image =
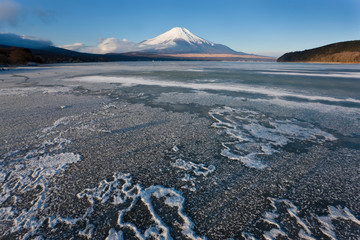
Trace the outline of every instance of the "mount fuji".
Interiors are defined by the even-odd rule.
[[[244,53],[235,51],[227,46],[220,44],[216,44],[200,37],[192,33],[188,29],[181,27],[176,27],[154,38],[143,41],[138,45],[139,50],[142,52],[158,54],[190,54],[188,53],[197,54],[246,54]]]

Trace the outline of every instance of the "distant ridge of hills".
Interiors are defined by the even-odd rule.
[[[53,46],[51,41],[41,40],[10,33],[0,33],[0,65],[25,65],[31,63],[61,63],[84,62],[130,61],[150,61],[154,60],[159,61],[271,61],[275,61],[275,58],[262,56],[235,51],[227,46],[221,44],[217,44],[199,37],[188,30],[180,27],[176,27],[154,38],[143,41],[137,45],[132,52],[99,54],[85,53],[70,50]]]
[[[122,61],[141,61],[164,60],[162,61],[171,60],[182,60],[174,58],[160,55],[150,54],[132,55],[134,54],[120,54],[116,53],[112,54],[95,54],[83,53],[60,48],[51,46],[46,47],[37,49],[33,48],[28,48],[18,47],[12,46],[0,45],[0,65],[6,65],[4,66],[15,65],[26,65],[30,63],[46,64],[55,63],[65,63],[88,62],[99,62]]]
[[[292,52],[287,53],[278,58],[276,62],[313,62],[336,63],[360,63],[360,40],[355,40],[353,41],[339,42],[312,49],[302,51]]]
[[[0,65],[10,66],[11,65],[26,65],[30,63],[44,64],[57,63],[95,62],[129,61],[274,61],[274,58],[251,55],[225,54],[167,54],[161,54],[141,52],[95,54],[83,53],[60,48],[51,46],[44,47],[39,49],[0,45]]]

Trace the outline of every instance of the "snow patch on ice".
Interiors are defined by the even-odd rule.
[[[204,164],[201,163],[197,164],[193,162],[189,161],[186,161],[182,159],[177,159],[175,163],[171,163],[172,166],[186,171],[191,171],[197,176],[206,176],[211,173],[215,171],[215,166],[211,165],[210,164],[207,168]]]
[[[194,225],[190,219],[184,212],[184,206],[185,198],[178,192],[171,188],[166,188],[162,186],[152,186],[144,188],[138,184],[132,184],[130,175],[118,172],[113,175],[111,180],[102,180],[99,185],[93,188],[89,188],[84,190],[77,195],[79,199],[86,198],[91,205],[86,212],[82,219],[87,221],[88,225],[90,224],[90,217],[95,214],[100,205],[109,202],[118,207],[118,219],[115,227],[122,230],[126,229],[134,233],[137,239],[147,239],[150,237],[157,239],[172,239],[170,228],[179,228],[183,236],[189,239],[204,239],[206,238],[196,236],[193,230]],[[130,212],[137,208],[139,201],[146,207],[144,214],[149,214],[151,218],[151,223],[147,229],[143,230],[135,223],[126,221],[126,215]],[[176,210],[179,221],[172,226],[166,226],[164,219],[167,216],[161,216],[153,203],[154,197],[163,204]],[[118,232],[113,227],[109,232],[107,239],[113,239],[116,237],[122,237],[122,231]]]
[[[53,87],[34,87],[14,88],[8,88],[0,89],[0,96],[16,96],[14,95],[21,96],[27,96],[36,93],[43,93],[47,94],[62,93],[67,93],[71,91],[73,89],[69,87],[63,87],[55,86]]]
[[[105,240],[123,240],[123,235],[122,231],[117,231],[113,228],[112,227],[109,231],[108,235]]]
[[[55,227],[59,222],[71,225],[77,223],[79,219],[64,218],[59,216],[49,216],[43,215],[43,211],[46,209],[48,200],[51,198],[50,181],[54,176],[63,173],[69,164],[78,162],[82,159],[79,153],[67,152],[66,147],[71,144],[71,140],[64,136],[70,131],[89,131],[89,129],[96,131],[105,131],[105,129],[96,127],[99,121],[94,120],[98,114],[109,114],[109,108],[105,107],[99,111],[73,116],[62,117],[53,122],[51,126],[43,128],[36,133],[39,143],[31,146],[29,151],[29,146],[16,150],[10,151],[4,155],[0,162],[0,228],[5,224],[10,224],[5,233],[0,234],[0,238],[8,233],[22,231],[25,235],[21,238],[25,239],[33,236],[47,219],[49,227]],[[88,238],[93,234],[93,227],[89,226],[78,233]],[[114,203],[120,203],[121,198],[115,198]]]
[[[325,73],[317,73],[301,72],[283,71],[266,71],[262,72],[258,72],[262,74],[281,75],[286,75],[303,76],[307,76],[324,77],[328,77],[347,78],[359,78],[360,80],[360,73],[358,72],[349,72]]]
[[[63,117],[54,121],[53,125],[49,127],[44,128],[42,131],[43,133],[47,133],[51,131],[61,125],[67,125],[73,117],[71,116],[66,116],[68,117]]]
[[[247,232],[242,232],[242,234],[241,234],[244,239],[247,240],[256,240],[256,238],[251,234]]]
[[[289,200],[269,197],[268,199],[272,210],[264,213],[263,216],[262,221],[266,223],[270,226],[268,231],[265,227],[262,235],[264,239],[278,239],[278,237],[293,238],[309,240],[314,240],[319,238],[314,236],[315,229],[318,229],[318,225],[314,226],[309,223],[317,221],[321,224],[320,231],[325,235],[320,239],[327,238],[337,240],[336,231],[343,231],[343,229],[336,229],[332,222],[333,220],[342,221],[348,221],[359,226],[360,229],[360,220],[353,215],[348,208],[339,206],[336,207],[332,206],[328,206],[328,215],[322,216],[318,216],[314,214],[309,215],[314,221],[307,221],[300,217],[301,212],[297,206]],[[246,239],[257,239],[250,233],[246,232],[242,232],[242,236]]]
[[[261,160],[261,156],[267,155],[271,155],[282,150],[288,143],[298,141],[307,141],[315,143],[321,143],[327,141],[335,141],[336,139],[333,135],[323,131],[308,123],[302,122],[295,119],[277,120],[260,113],[243,109],[238,109],[227,107],[210,110],[209,115],[216,121],[212,127],[223,129],[232,141],[222,143],[224,148],[221,152],[222,155],[232,160],[236,160],[240,161],[246,166],[251,168],[262,169],[267,168],[267,165]]]
[[[320,222],[322,226],[320,229],[326,236],[333,240],[337,240],[334,224],[333,226],[332,222],[334,220],[345,220],[350,221],[360,226],[360,220],[354,216],[348,208],[339,206],[335,207],[333,206],[329,206],[328,209],[329,214],[325,216],[318,216],[317,218],[319,222]]]
[[[268,88],[255,86],[243,84],[236,83],[231,84],[223,83],[224,84],[216,83],[211,83],[212,79],[208,79],[211,81],[200,83],[187,83],[176,81],[169,81],[154,79],[146,79],[139,77],[126,77],[122,76],[118,77],[114,76],[94,76],[90,76],[78,77],[66,79],[68,81],[75,81],[97,83],[105,82],[108,83],[116,83],[123,84],[123,86],[145,85],[148,86],[175,87],[192,89],[197,90],[214,90],[223,91],[240,92],[260,94],[268,96],[277,97],[296,97],[296,98],[314,101],[327,101],[331,102],[354,103],[360,103],[360,99],[348,98],[340,98],[324,96],[310,95],[299,93],[288,91],[290,90],[275,88],[270,89]]]
[[[62,153],[58,154],[38,156],[27,159],[26,158],[20,159],[14,164],[3,166],[2,172],[6,174],[5,181],[2,182],[2,187],[0,195],[0,205],[4,207],[0,207],[0,220],[7,220],[12,222],[12,227],[7,230],[7,232],[14,232],[26,229],[32,231],[39,227],[44,221],[46,217],[41,217],[39,213],[47,206],[46,203],[49,197],[49,181],[51,177],[64,171],[67,165],[71,163],[75,163],[81,160],[80,155],[73,153]],[[25,208],[21,207],[22,202],[18,200],[18,195],[22,201],[22,195],[33,191],[39,191],[32,199],[29,199],[29,205]],[[5,202],[9,201],[12,202],[12,207],[6,207]]]
[[[214,172],[217,168],[213,165],[206,166],[205,164],[201,163],[195,163],[191,161],[187,161],[180,158],[181,154],[179,149],[176,145],[172,149],[172,150],[174,154],[171,157],[170,155],[171,159],[175,162],[170,163],[171,166],[176,168],[185,172],[184,176],[181,180],[186,183],[182,188],[194,192],[197,190],[196,187],[196,182],[198,177],[206,177],[210,174]]]

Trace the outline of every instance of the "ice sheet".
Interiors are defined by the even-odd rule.
[[[196,187],[196,182],[197,178],[202,177],[206,177],[212,173],[217,169],[214,165],[205,166],[207,165],[203,163],[195,163],[191,161],[182,159],[180,156],[181,156],[181,150],[176,146],[172,147],[173,155],[171,156],[172,162],[169,164],[173,167],[176,168],[181,171],[184,172],[184,176],[181,180],[186,184],[181,187],[184,189],[186,189],[193,192],[196,192],[197,188]]]
[[[317,224],[321,224],[320,230],[325,235],[321,237],[337,240],[336,232],[343,230],[333,225],[334,220],[339,221],[347,221],[358,226],[360,228],[360,220],[354,216],[348,208],[341,206],[328,206],[328,215],[323,216],[319,216],[312,212],[309,216],[304,216],[303,212],[291,201],[287,199],[282,199],[269,197],[268,200],[272,210],[263,213],[262,221],[268,224],[267,230],[263,230],[262,237],[265,239],[276,239],[280,236],[287,238],[297,236],[298,239],[315,240],[314,233],[317,228]],[[242,235],[245,239],[256,239],[251,233],[243,232]],[[306,219],[299,216],[303,215]],[[315,220],[317,223],[313,224]]]
[[[323,77],[327,77],[350,78],[360,78],[360,73],[358,72],[345,72],[327,73],[321,73],[299,72],[295,72],[295,70],[291,71],[285,70],[281,71],[264,71],[259,73],[265,74],[282,75],[307,76]]]
[[[184,238],[191,239],[204,239],[206,238],[196,236],[193,230],[194,226],[190,218],[185,215],[184,210],[184,204],[185,200],[181,193],[172,188],[168,188],[158,185],[145,188],[137,184],[133,184],[130,175],[118,172],[113,175],[113,179],[109,181],[105,180],[101,181],[97,187],[85,189],[77,195],[79,199],[86,198],[90,204],[90,206],[81,220],[87,220],[88,225],[92,223],[89,220],[92,215],[96,213],[102,204],[111,203],[117,206],[118,212],[117,228],[124,229],[133,232],[137,239],[148,239],[150,236],[156,239],[172,239],[170,232],[170,227],[179,229]],[[151,219],[147,228],[143,230],[136,223],[128,221],[126,215],[139,207],[140,203],[147,208],[142,210],[142,214],[149,215]],[[154,197],[162,204],[174,209],[177,214],[177,219],[172,219],[174,226],[169,226],[164,222],[169,222],[169,218],[165,221],[166,216],[161,215],[154,204]],[[109,233],[108,240],[122,235],[121,231],[117,232],[112,228]],[[124,202],[129,203],[124,207]]]
[[[360,103],[360,100],[351,98],[342,99],[333,97],[322,96],[308,95],[291,92],[283,89],[278,88],[274,88],[256,87],[251,85],[239,84],[233,84],[225,83],[221,84],[213,83],[198,83],[170,81],[151,79],[146,79],[138,77],[126,77],[104,76],[86,76],[84,77],[78,77],[66,79],[66,80],[71,81],[81,82],[102,83],[117,83],[122,84],[125,86],[143,85],[167,87],[173,87],[188,88],[196,90],[213,90],[239,92],[243,92],[259,94],[263,94],[268,96],[281,97],[296,97],[301,99],[314,100],[328,101],[333,102],[345,102]]]
[[[301,122],[295,119],[284,119],[278,120],[264,114],[244,109],[237,109],[228,107],[212,109],[209,114],[215,121],[212,127],[223,129],[229,138],[229,142],[223,142],[222,145],[224,147],[220,154],[230,159],[241,161],[244,165],[251,168],[262,169],[266,168],[267,164],[262,160],[262,156],[267,155],[271,155],[282,150],[286,145],[292,142],[297,142],[304,141],[311,142],[315,144],[320,144],[326,141],[335,141],[336,139],[333,135],[317,128],[309,123]]]

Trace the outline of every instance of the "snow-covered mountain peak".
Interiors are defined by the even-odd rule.
[[[215,44],[211,42],[197,36],[185,28],[181,27],[176,27],[152,39],[146,40],[139,45],[145,46],[152,45],[175,45],[177,40],[178,41],[184,41],[192,45],[197,44],[204,44],[213,45]]]
[[[221,44],[216,44],[200,37],[192,33],[188,29],[181,27],[176,27],[154,38],[146,40],[142,42],[138,45],[138,50],[142,52],[152,53],[159,54],[181,54],[186,53],[227,54],[237,54],[239,53],[226,46]]]

